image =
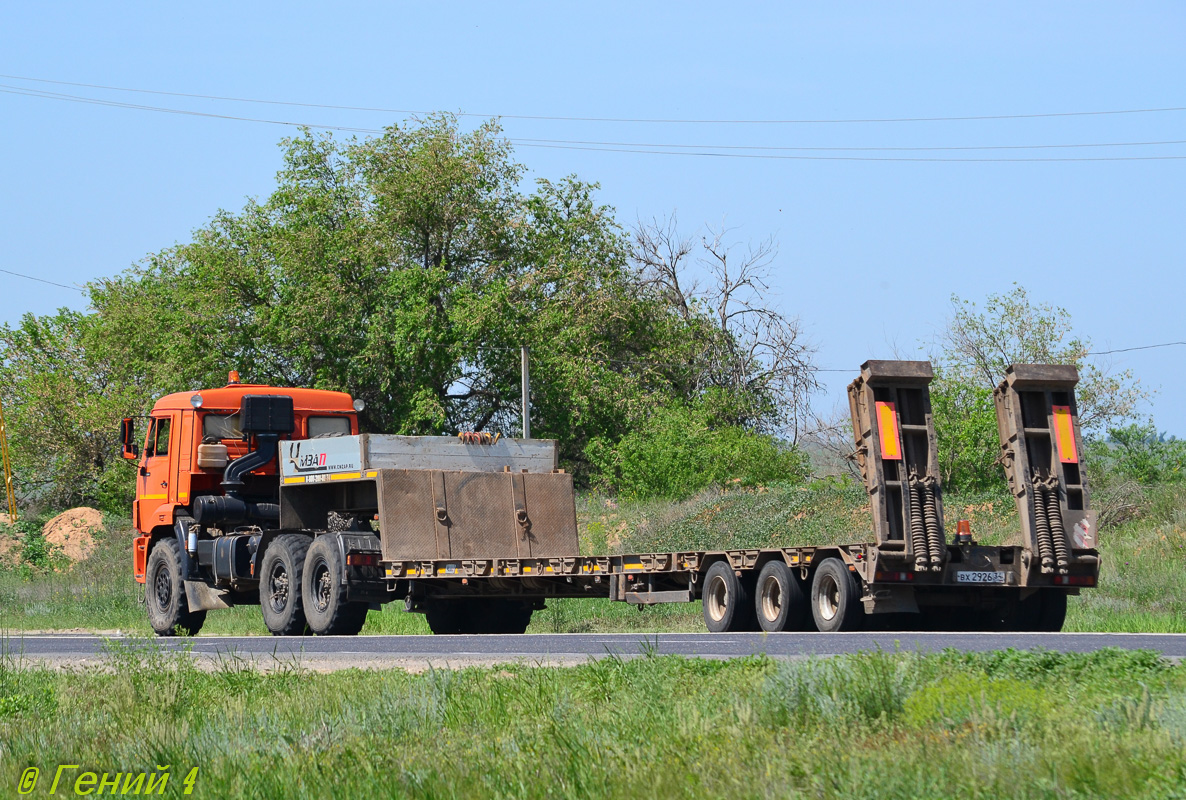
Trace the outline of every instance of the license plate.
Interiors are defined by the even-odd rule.
[[[956,581],[959,583],[973,583],[1004,584],[1006,573],[1003,571],[956,571]]]

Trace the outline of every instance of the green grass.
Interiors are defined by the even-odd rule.
[[[198,766],[195,798],[403,797],[588,798],[649,797],[953,798],[1186,797],[1186,670],[1147,652],[940,654],[875,653],[781,662],[762,657],[715,661],[646,655],[628,660],[609,657],[576,667],[505,666],[412,674],[397,670],[313,674],[289,664],[265,674],[234,660],[203,671],[184,656],[166,655],[149,642],[113,648],[106,669],[52,670],[0,660],[0,786],[14,786],[25,767],[39,767],[44,795],[58,763],[81,765],[65,774],[155,771],[156,765],[171,765],[170,793],[180,797],[181,779]]]
[[[727,492],[709,492],[683,502],[617,502],[595,494],[577,499],[581,549],[585,554],[788,546],[868,540],[871,536],[867,497],[859,486],[841,479]],[[1186,632],[1186,486],[1144,489],[1135,500],[1126,495],[1125,502],[1133,506],[1122,523],[1101,529],[1102,574],[1100,586],[1072,599],[1066,629],[1076,631]],[[130,534],[126,521],[113,520],[92,557],[67,572],[0,567],[0,630],[112,630],[148,632],[140,585],[130,580]],[[547,609],[535,613],[530,630],[538,632],[691,631],[702,629],[699,604],[657,606],[641,610],[622,604],[592,599],[549,601]],[[959,497],[945,497],[945,515],[949,532],[958,519],[970,519],[977,540],[1000,544],[1019,534],[1017,517],[1011,499],[991,496]],[[211,612],[203,632],[214,634],[267,634],[256,607]],[[399,602],[370,613],[364,633],[429,633],[422,615],[404,613]],[[1097,492],[1097,506],[1110,503],[1106,492]]]

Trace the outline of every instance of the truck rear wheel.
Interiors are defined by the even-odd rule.
[[[856,579],[850,572],[844,562],[837,558],[827,558],[816,568],[812,583],[811,600],[812,615],[817,629],[822,632],[836,632],[857,630],[862,626],[864,614],[861,605],[859,588]]]
[[[334,536],[324,535],[319,537],[309,546],[305,560],[301,584],[301,591],[304,616],[310,630],[317,635],[356,635],[362,628],[366,619],[368,608],[366,604],[347,601],[347,585],[343,579],[344,567],[340,550]]]
[[[710,632],[734,632],[754,630],[754,607],[744,581],[739,578],[728,561],[717,561],[707,571],[702,592],[703,614],[706,626]]]
[[[180,546],[175,538],[170,537],[159,540],[151,550],[146,567],[145,595],[149,621],[158,636],[172,636],[180,634],[196,635],[206,620],[206,610],[190,611],[181,571]]]
[[[261,608],[265,624],[273,635],[303,635],[307,628],[301,594],[303,568],[311,541],[311,537],[301,534],[281,534],[271,541],[265,552],[259,571],[260,579],[259,587]]]
[[[808,614],[808,602],[798,579],[783,561],[772,560],[763,567],[757,578],[755,596],[755,609],[758,624],[762,631],[773,632],[802,630]]]

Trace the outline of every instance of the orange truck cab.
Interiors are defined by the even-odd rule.
[[[147,428],[142,443],[135,440],[135,418],[123,419],[120,434],[123,458],[139,461],[132,521],[137,532],[134,548],[135,579],[144,584],[149,553],[158,542],[176,538],[182,578],[194,577],[197,564],[191,564],[185,541],[189,524],[204,515],[215,524],[227,521],[259,526],[260,530],[278,527],[279,476],[275,452],[279,441],[358,433],[358,413],[363,405],[344,392],[245,384],[232,372],[226,387],[170,394],[158,399],[147,418]],[[254,422],[246,425],[245,414],[253,415]]]

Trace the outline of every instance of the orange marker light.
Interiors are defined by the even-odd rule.
[[[895,406],[893,402],[875,401],[878,422],[881,450],[883,460],[902,460],[902,453]]]
[[[1054,405],[1052,408],[1053,412],[1055,435],[1060,463],[1078,463],[1077,449],[1070,406]]]

